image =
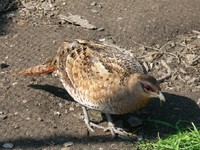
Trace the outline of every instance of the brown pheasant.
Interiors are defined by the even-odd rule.
[[[112,121],[110,114],[123,114],[135,111],[145,106],[149,102],[150,98],[158,98],[161,100],[166,101],[162,93],[157,80],[153,77],[146,74],[142,66],[130,51],[125,50],[113,45],[111,45],[78,39],[74,41],[64,41],[58,50],[56,55],[43,64],[21,71],[15,72],[15,74],[32,75],[38,75],[52,73],[57,75],[67,91],[74,99],[76,101],[82,105],[86,125],[90,131],[94,131],[92,127],[96,127],[111,131],[111,135],[127,135],[127,133],[121,129],[115,127]],[[86,108],[97,110],[106,114],[108,122],[108,129],[90,122]]]

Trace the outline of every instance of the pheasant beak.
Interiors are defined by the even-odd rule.
[[[160,100],[165,102],[165,98],[163,94],[161,93],[163,92],[159,92],[157,95],[157,98],[161,99]]]

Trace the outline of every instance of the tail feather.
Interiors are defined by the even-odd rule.
[[[26,69],[14,72],[12,75],[14,76],[18,74],[25,75],[34,76],[39,75],[52,73],[56,70],[55,63],[52,59],[40,65],[36,66]]]

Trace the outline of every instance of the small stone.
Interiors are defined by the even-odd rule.
[[[62,116],[61,115],[61,113],[57,111],[53,113],[55,114],[54,115]]]
[[[19,82],[15,82],[11,84],[13,85],[14,86]]]
[[[67,3],[65,2],[63,2],[62,5],[67,5]]]
[[[38,121],[42,121],[44,120],[40,117],[39,116]]]
[[[5,120],[7,117],[8,119],[8,116],[4,114],[1,114],[0,117],[0,119]]]
[[[106,30],[102,27],[100,28],[98,28],[97,31],[102,31]]]
[[[1,69],[3,69],[9,67],[9,65],[5,63],[1,63],[1,66],[0,64]]]
[[[150,63],[149,67],[150,65],[150,69],[153,69],[154,64],[152,63]]]
[[[22,101],[24,104],[28,102],[27,100],[24,100]]]
[[[75,110],[74,107],[70,107],[69,109],[70,111],[74,111]]]
[[[93,2],[89,5],[94,6],[98,3],[94,2]]]
[[[99,8],[103,8],[103,6],[102,5],[98,5]]]
[[[13,129],[19,129],[21,127],[17,124],[16,123],[13,127]]]
[[[99,39],[100,42],[102,42],[106,41],[106,38],[103,38]]]
[[[15,146],[14,145],[13,143],[5,143],[1,146],[3,146],[3,148],[11,149]]]
[[[102,146],[101,148],[100,146],[99,150],[103,150]]]
[[[90,10],[94,13],[98,13],[98,11],[94,9]]]
[[[30,120],[30,117],[27,117],[26,120]]]
[[[54,39],[52,43],[55,44],[56,44],[56,41]]]
[[[75,144],[72,142],[67,142],[63,144],[65,148],[66,147],[70,147]]]
[[[142,141],[143,140],[143,136],[142,135],[138,135],[137,138],[138,141]]]

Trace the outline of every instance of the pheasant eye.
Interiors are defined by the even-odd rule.
[[[145,85],[147,86],[144,86],[144,91],[148,92],[153,90],[152,89],[149,85]]]

